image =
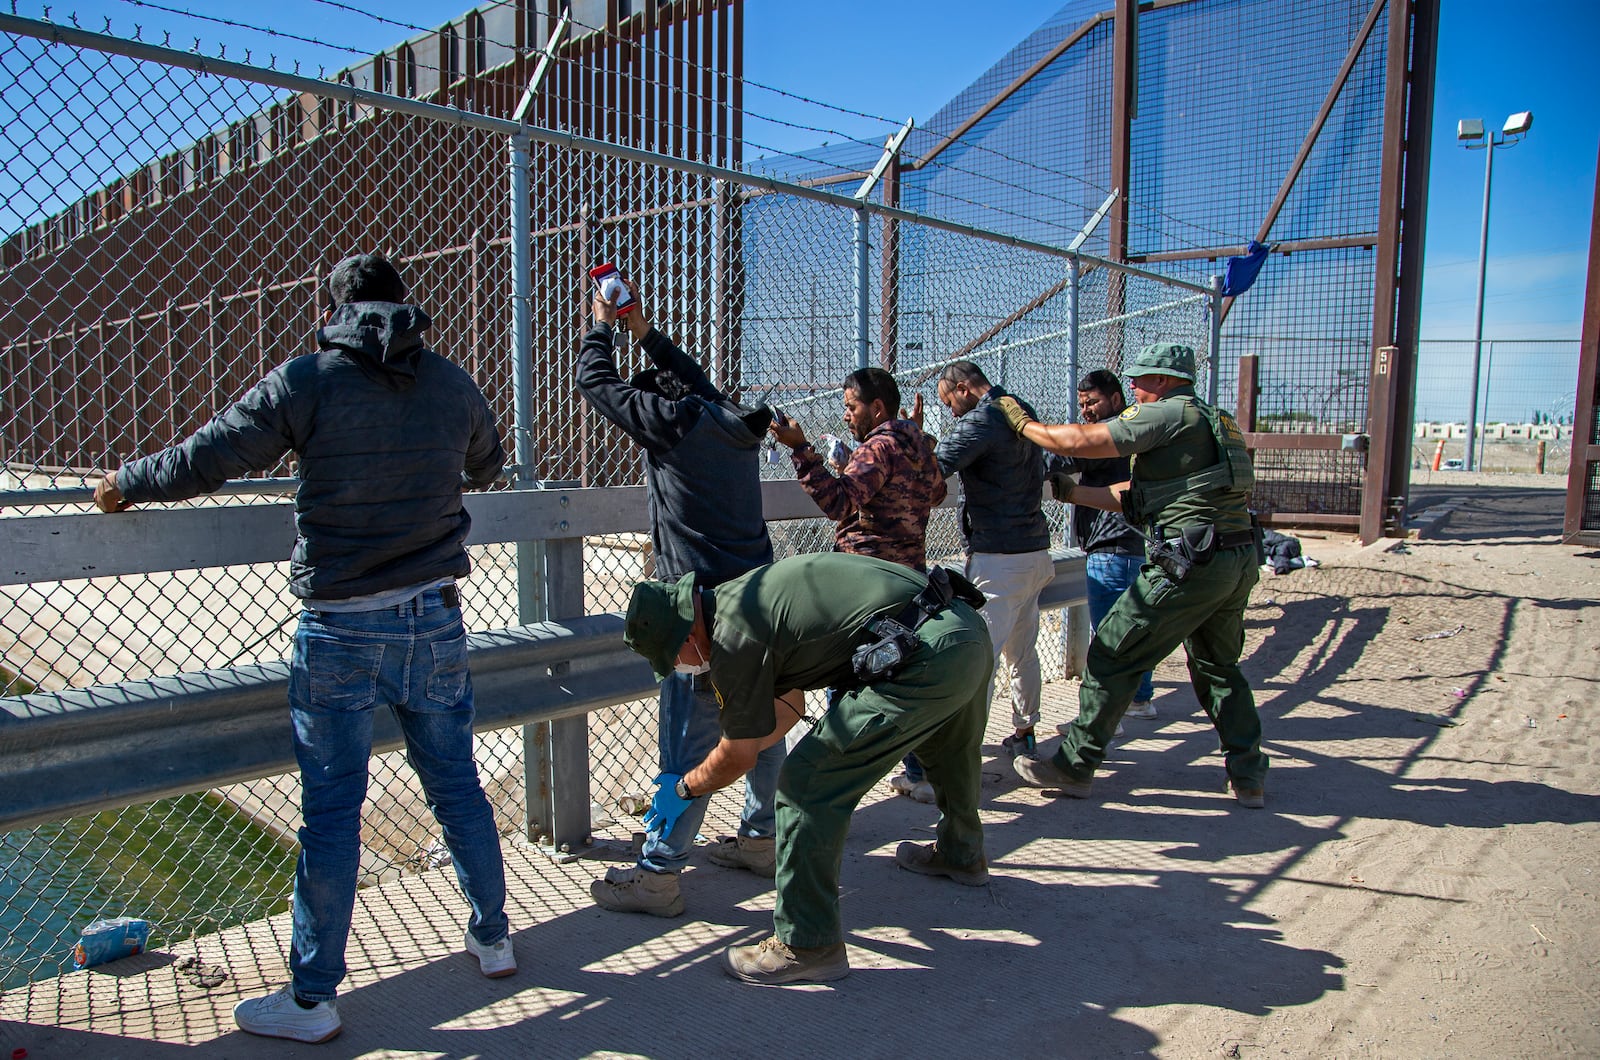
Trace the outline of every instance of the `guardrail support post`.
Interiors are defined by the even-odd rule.
[[[566,855],[589,844],[592,824],[587,714],[524,726],[525,783],[528,812],[528,835],[552,856]],[[548,621],[581,616],[584,610],[583,542],[581,538],[560,538],[544,541],[542,575]]]

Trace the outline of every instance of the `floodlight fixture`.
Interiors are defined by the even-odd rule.
[[[1530,110],[1511,114],[1506,120],[1501,133],[1508,136],[1526,133],[1531,127],[1533,120],[1533,115]]]
[[[1481,119],[1463,119],[1458,122],[1458,128],[1457,137],[1458,141],[1475,141],[1482,140],[1485,134],[1484,126]]]

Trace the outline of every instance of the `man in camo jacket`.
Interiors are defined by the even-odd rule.
[[[790,447],[798,480],[825,515],[836,522],[835,545],[836,551],[871,556],[926,572],[925,533],[931,510],[946,498],[947,488],[936,458],[934,442],[915,421],[896,417],[901,395],[892,375],[876,367],[852,372],[844,381],[844,419],[858,445],[834,475],[807,439],[803,428],[792,420],[774,421],[770,429],[776,440]]]

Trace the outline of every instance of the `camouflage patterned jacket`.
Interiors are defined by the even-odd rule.
[[[837,551],[877,557],[922,571],[926,569],[925,533],[931,509],[946,499],[947,487],[937,461],[933,439],[911,420],[890,420],[873,429],[851,455],[840,476],[836,477],[826,469],[822,457],[808,445],[796,450],[792,457],[799,482],[824,513],[837,522],[835,544]]]

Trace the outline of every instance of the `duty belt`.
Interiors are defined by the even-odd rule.
[[[1257,536],[1258,530],[1255,524],[1250,530],[1232,531],[1220,531],[1212,523],[1187,527],[1169,536],[1165,528],[1154,528],[1154,535],[1139,534],[1148,542],[1147,554],[1149,561],[1162,568],[1173,582],[1180,583],[1186,580],[1194,567],[1208,565],[1217,551],[1251,546],[1256,549],[1259,561],[1261,549]]]
[[[1230,549],[1253,546],[1255,542],[1254,531],[1248,530],[1225,532],[1217,534],[1217,549]]]
[[[1255,545],[1255,531],[1250,529],[1236,531],[1216,532],[1214,549],[1219,550],[1231,549]],[[1161,540],[1170,543],[1176,542],[1182,538],[1181,532],[1173,531],[1164,531]]]
[[[946,611],[956,599],[977,608],[985,602],[984,594],[958,572],[935,565],[928,573],[928,585],[895,616],[884,615],[868,620],[861,632],[862,643],[852,654],[852,670],[857,680],[866,683],[892,676],[909,658],[920,642],[916,632],[922,625]]]

